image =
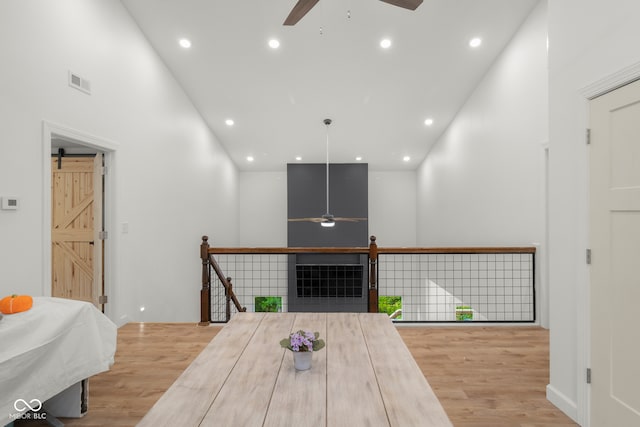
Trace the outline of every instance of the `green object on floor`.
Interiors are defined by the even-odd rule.
[[[398,310],[402,309],[402,296],[379,296],[378,307],[378,312],[383,313],[390,315],[394,314]],[[399,320],[403,319],[401,314],[394,319]]]
[[[456,320],[459,321],[472,321],[473,319],[473,309],[469,306],[456,306]]]
[[[256,296],[255,299],[255,312],[282,312],[282,297],[276,296]]]

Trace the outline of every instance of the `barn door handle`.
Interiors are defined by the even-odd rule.
[[[90,245],[94,245],[94,241],[90,241],[89,243]]]

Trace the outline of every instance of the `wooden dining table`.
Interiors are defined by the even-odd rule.
[[[401,427],[452,426],[451,422],[417,364],[388,316],[380,313],[236,313],[137,425],[142,426],[300,426],[397,426]],[[311,370],[295,371],[291,351],[280,346],[280,341],[299,329],[319,332],[326,343],[325,348],[314,352]]]

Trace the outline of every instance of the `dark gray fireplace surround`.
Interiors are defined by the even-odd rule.
[[[368,279],[367,256],[358,254],[303,254],[289,255],[288,307],[290,312],[335,312],[339,311],[366,312],[368,305]],[[329,164],[329,212],[336,217],[368,218],[368,164]],[[287,180],[288,218],[300,218],[319,217],[326,213],[326,164],[287,164]],[[333,228],[326,228],[312,222],[288,222],[288,247],[363,247],[368,245],[368,221],[354,222],[337,222]]]

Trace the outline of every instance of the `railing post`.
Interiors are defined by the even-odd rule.
[[[202,261],[202,286],[200,294],[201,318],[200,325],[209,325],[211,321],[210,298],[210,277],[209,256],[208,251],[209,247],[208,240],[208,236],[203,236],[200,250],[200,254]]]
[[[226,305],[226,322],[229,322],[231,318],[231,296],[233,293],[232,286],[232,279],[231,277],[227,277],[228,287],[225,287]]]
[[[376,240],[376,236],[373,235],[370,237],[369,254],[368,256],[370,269],[369,274],[369,303],[368,312],[373,313],[378,313],[378,297],[377,274],[377,268],[378,256]]]

